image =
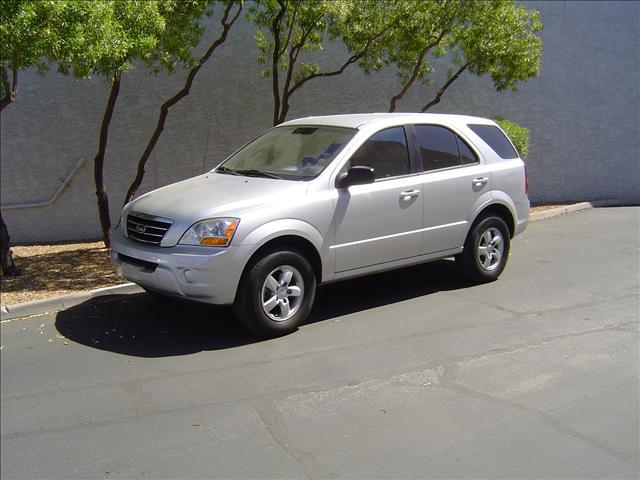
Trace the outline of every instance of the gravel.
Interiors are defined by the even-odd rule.
[[[109,251],[102,242],[85,242],[47,245],[12,246],[15,263],[21,271],[20,276],[0,277],[0,305],[8,305],[95,289],[125,283],[114,271],[109,260]]]

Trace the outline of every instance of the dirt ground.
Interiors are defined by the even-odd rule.
[[[22,274],[14,277],[0,277],[0,305],[8,305],[57,296],[121,284],[126,282],[116,274],[110,263],[108,251],[101,242],[85,242],[48,245],[12,246],[15,262]],[[566,204],[549,203],[532,206],[532,213]]]
[[[14,261],[21,272],[19,276],[0,277],[0,304],[8,305],[100,288],[119,284],[126,282],[116,274],[109,261],[109,252],[101,242],[47,245],[21,246],[12,247]]]

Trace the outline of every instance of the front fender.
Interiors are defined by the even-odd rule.
[[[258,227],[244,237],[241,245],[261,245],[275,238],[288,235],[292,235],[301,237],[312,243],[319,252],[323,249],[324,239],[320,232],[312,225],[301,220],[295,219],[279,219],[264,224]]]
[[[330,281],[333,277],[333,269],[328,267],[333,265],[333,252],[327,248],[327,239],[312,225],[301,220],[295,219],[279,219],[264,224],[258,227],[245,236],[240,245],[249,246],[252,255],[263,245],[272,240],[285,236],[294,236],[302,238],[306,240],[312,244],[319,254],[322,267],[322,282]]]

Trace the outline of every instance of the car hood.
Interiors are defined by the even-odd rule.
[[[224,216],[241,217],[243,213],[259,208],[266,208],[281,201],[286,196],[288,203],[298,196],[305,196],[309,184],[306,182],[222,174],[212,172],[166,186],[143,195],[126,206],[125,213],[136,212],[172,219],[175,227],[187,228],[199,220]]]

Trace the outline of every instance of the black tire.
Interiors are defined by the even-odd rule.
[[[472,227],[467,236],[462,253],[456,256],[456,261],[466,278],[475,283],[485,283],[497,280],[507,264],[510,248],[510,233],[506,224],[503,219],[497,216],[488,216],[476,222]],[[486,239],[481,238],[488,232],[491,234],[499,231],[503,245],[502,250],[498,250],[499,256],[499,260],[495,261],[495,245],[488,256],[479,254],[481,245],[481,242],[486,243]]]
[[[268,251],[247,267],[240,282],[233,308],[241,324],[250,331],[262,337],[275,337],[285,335],[296,330],[301,323],[306,319],[311,310],[315,298],[316,282],[315,276],[312,266],[302,253],[290,248],[277,251]],[[277,269],[292,267],[297,273],[291,281],[294,288],[301,280],[302,294],[298,298],[286,297],[277,301],[288,303],[291,313],[295,308],[295,313],[283,320],[278,320],[270,317],[263,307],[263,297],[268,290],[264,290],[267,277],[277,278],[279,273],[285,271]],[[273,316],[280,316],[284,305],[280,303],[269,313]],[[288,291],[286,286],[281,284],[280,288]]]

